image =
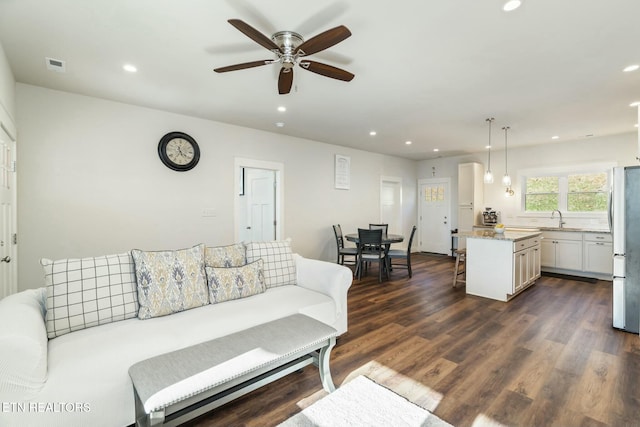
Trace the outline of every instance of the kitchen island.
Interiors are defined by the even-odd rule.
[[[458,238],[466,238],[466,293],[502,301],[507,301],[535,283],[536,279],[540,277],[541,243],[541,231],[506,231],[502,233],[497,233],[492,230],[476,230],[467,232],[463,231],[457,233]]]

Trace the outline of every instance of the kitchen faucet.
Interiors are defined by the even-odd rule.
[[[557,228],[563,228],[563,224],[565,224],[565,221],[564,223],[563,219],[561,211],[557,209],[552,211],[551,219],[553,219],[556,211],[559,215],[559,227]]]

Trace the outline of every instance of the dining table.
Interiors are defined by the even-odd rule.
[[[388,248],[392,244],[397,243],[401,243],[404,239],[404,235],[394,234],[383,234],[381,243]],[[359,242],[359,238],[358,233],[350,233],[344,235],[345,239],[351,242],[358,244]]]
[[[381,244],[385,247],[385,258],[390,248],[391,244],[403,242],[405,236],[398,234],[392,234],[388,233],[386,234],[382,234]],[[347,241],[354,242],[357,246],[359,243],[359,237],[358,233],[351,233],[343,235]],[[387,272],[391,270],[391,266],[388,258],[386,258],[385,267],[387,270]],[[357,275],[358,268],[357,266],[356,271]]]

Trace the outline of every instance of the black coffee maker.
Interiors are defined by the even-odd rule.
[[[482,212],[483,218],[483,225],[488,226],[494,226],[499,223],[498,212],[489,207],[485,207],[485,211]]]

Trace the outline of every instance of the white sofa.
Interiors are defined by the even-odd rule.
[[[32,289],[12,295],[0,301],[0,426],[126,426],[134,423],[134,395],[127,369],[135,363],[153,356],[189,346],[295,313],[305,314],[332,326],[341,334],[347,331],[347,293],[352,281],[352,272],[347,268],[336,264],[304,258],[293,254],[296,267],[296,284],[270,288],[260,294],[215,304],[210,304],[169,315],[143,320],[137,317],[74,331],[51,339],[47,338],[46,320],[46,288]]]

